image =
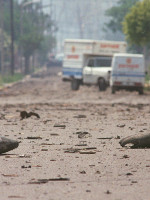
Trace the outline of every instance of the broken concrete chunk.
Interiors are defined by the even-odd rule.
[[[132,144],[134,145],[130,148],[150,148],[150,133],[146,134],[142,134],[130,136],[124,138],[119,141],[121,142],[119,142],[122,147],[123,147],[127,144]]]
[[[0,154],[10,151],[18,147],[19,146],[19,142],[14,140],[9,139],[4,137],[0,137]]]

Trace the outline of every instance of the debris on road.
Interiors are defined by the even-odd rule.
[[[81,173],[79,174],[86,174],[86,171],[84,170],[79,172]]]
[[[76,115],[78,116],[74,116],[74,118],[86,118],[86,115]]]
[[[81,132],[78,134],[78,138],[86,138],[91,137],[91,134],[87,132]]]
[[[79,136],[77,137],[81,139],[82,138],[86,138],[91,137],[91,134],[89,132],[85,131],[81,132],[83,131],[79,131],[73,134],[77,134]]]
[[[25,139],[42,139],[42,137],[38,136],[37,137],[31,136],[30,136]]]
[[[98,138],[96,139],[107,140],[108,139],[109,140],[113,139],[113,137],[100,137],[102,138]]]
[[[124,126],[125,128],[125,124],[118,124],[117,127],[123,128]]]
[[[7,177],[18,177],[18,175],[16,174],[2,174],[2,176]]]
[[[35,117],[40,118],[39,114],[38,114],[34,112],[29,112],[29,113],[26,111],[22,111],[21,110],[20,115],[22,121],[23,119],[28,118],[32,116],[37,116]]]
[[[112,193],[108,190],[107,189],[106,194],[110,194]]]
[[[87,146],[87,144],[82,143],[84,144],[80,143],[82,144],[77,144],[74,146]]]
[[[96,151],[79,151],[80,154],[96,154]]]
[[[68,148],[66,149],[65,149],[64,153],[78,153],[80,149],[81,150],[82,149],[74,148]]]
[[[51,120],[44,120],[43,123],[46,124],[47,124],[47,122],[53,121]]]
[[[31,165],[28,166],[22,165],[21,168],[31,168]]]
[[[62,128],[65,129],[66,127],[66,125],[60,124],[55,124],[54,127]]]
[[[54,136],[58,136],[60,135],[56,133],[52,133],[49,135]]]
[[[57,178],[43,179],[39,179],[36,181],[30,181],[29,184],[42,184],[50,182],[48,181],[53,181],[51,182],[56,181],[70,181],[70,178],[64,178],[60,177],[62,178]]]
[[[98,149],[95,147],[89,147],[85,148],[81,148],[83,149],[79,148],[71,148],[65,149],[64,153],[74,153],[87,154],[94,154],[97,152],[94,150]],[[94,151],[91,151],[92,150]]]
[[[14,140],[9,139],[4,137],[0,137],[0,154],[5,153],[14,149],[18,147],[19,146],[19,142]]]

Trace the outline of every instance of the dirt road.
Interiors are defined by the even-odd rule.
[[[120,138],[131,135],[141,133],[149,133],[150,129],[150,93],[140,96],[135,92],[132,93],[121,91],[112,96],[109,88],[106,92],[99,92],[96,86],[89,87],[81,86],[80,91],[71,91],[70,87],[70,83],[61,81],[61,77],[56,75],[60,71],[59,67],[54,70],[50,69],[38,77],[28,78],[25,81],[15,84],[0,91],[1,98],[0,103],[1,112],[0,115],[0,125],[1,135],[14,139],[19,140],[20,144],[18,148],[0,156],[1,161],[0,172],[0,199],[5,200],[9,199],[48,200],[108,200],[150,200],[150,189],[150,149],[138,149],[122,148],[119,144]],[[35,112],[39,114],[40,118],[33,116],[26,119],[20,120],[20,111]]]

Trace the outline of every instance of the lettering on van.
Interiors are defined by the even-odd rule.
[[[67,58],[70,59],[79,59],[79,55],[67,55]]]
[[[119,44],[110,44],[102,43],[104,44],[100,44],[101,49],[102,48],[106,48],[119,49],[120,45],[119,47]]]
[[[74,53],[76,49],[75,48],[73,45],[71,51]]]
[[[131,69],[135,68],[139,68],[139,65],[137,64],[119,64],[119,68],[133,68]]]
[[[132,60],[131,58],[127,58],[126,61],[127,64],[131,64]]]
[[[132,59],[131,58],[127,58],[126,60],[126,64],[119,64],[119,68],[133,68],[131,69],[135,68],[139,68],[139,65],[137,64],[132,64]]]

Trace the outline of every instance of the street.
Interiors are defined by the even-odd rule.
[[[121,147],[119,143],[120,139],[127,136],[144,133],[149,133],[150,129],[150,91],[141,96],[136,92],[119,91],[113,96],[109,87],[106,92],[99,92],[98,87],[94,86],[81,86],[78,91],[71,91],[70,82],[63,82],[60,75],[61,69],[56,67],[47,69],[40,74],[32,77],[28,77],[23,81],[4,88],[0,90],[0,106],[1,110],[0,117],[0,128],[2,136],[20,141],[19,147],[11,151],[0,156],[1,161],[0,172],[0,195],[2,200],[12,199],[69,200],[133,200],[149,200],[150,192],[150,158],[149,160],[150,149],[132,149],[128,147]],[[38,114],[40,118],[33,116],[21,119],[20,114],[21,111],[33,112]]]

